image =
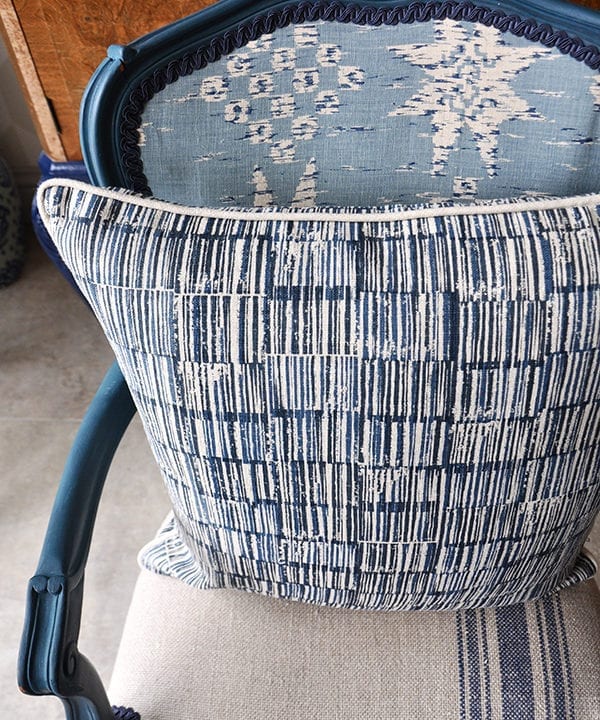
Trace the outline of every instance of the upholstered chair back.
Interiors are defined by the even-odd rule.
[[[365,206],[537,195],[571,195],[598,190],[600,92],[598,52],[563,31],[495,11],[459,5],[382,8],[343,8],[337,13],[309,4],[259,17],[192,52],[188,52],[148,74],[133,91],[124,111],[122,144],[129,186],[169,200],[197,205],[240,206]]]

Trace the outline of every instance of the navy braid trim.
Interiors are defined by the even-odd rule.
[[[272,10],[210,40],[209,44],[172,61],[142,80],[131,93],[123,111],[120,125],[122,160],[127,172],[129,188],[146,195],[151,194],[144,172],[138,140],[138,130],[146,104],[153,96],[178,79],[202,68],[265,34],[269,34],[288,25],[320,20],[373,26],[407,24],[449,19],[478,23],[554,48],[595,70],[600,69],[600,50],[563,30],[556,30],[550,25],[508,14],[502,10],[478,6],[469,1],[449,0],[430,0],[426,2],[413,2],[407,6],[383,7],[347,5],[337,0],[303,0],[298,3]]]
[[[113,706],[112,709],[114,716],[115,720],[141,720],[140,714],[131,708],[127,708],[120,706]]]

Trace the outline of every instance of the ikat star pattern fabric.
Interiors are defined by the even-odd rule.
[[[509,605],[546,594],[591,576],[596,566],[581,549],[600,506],[600,196],[382,208],[246,209],[189,208],[56,179],[41,186],[39,197],[44,223],[103,327],[131,389],[172,500],[173,514],[142,556],[144,566],[199,587],[231,587],[329,606],[388,610],[465,608]]]
[[[198,205],[264,206],[371,206],[400,203],[541,195],[569,195],[597,191],[597,168],[600,162],[598,72],[552,48],[479,24],[446,20],[395,26],[360,26],[326,21],[293,25],[264,36],[157,92],[144,109],[140,131],[141,155],[149,185],[160,198]]]

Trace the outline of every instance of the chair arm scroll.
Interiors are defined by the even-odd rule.
[[[112,720],[113,715],[100,679],[90,662],[77,649],[80,625],[84,574],[97,510],[105,479],[113,456],[126,429],[135,412],[135,405],[116,362],[107,373],[84,418],[66,464],[54,504],[36,574],[29,583],[25,623],[19,658],[19,685],[23,692],[35,695],[57,695],[63,702],[69,720]]]

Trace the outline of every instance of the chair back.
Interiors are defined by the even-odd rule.
[[[341,2],[260,3],[226,0],[123,48],[114,46],[89,86],[82,109],[82,139],[87,166],[99,184],[117,185],[182,203],[207,206],[368,206],[537,195],[567,195],[597,191],[596,169],[599,159],[600,51],[591,43],[599,37],[596,15],[564,3],[503,3],[504,10],[466,2],[374,2],[349,5]]]

